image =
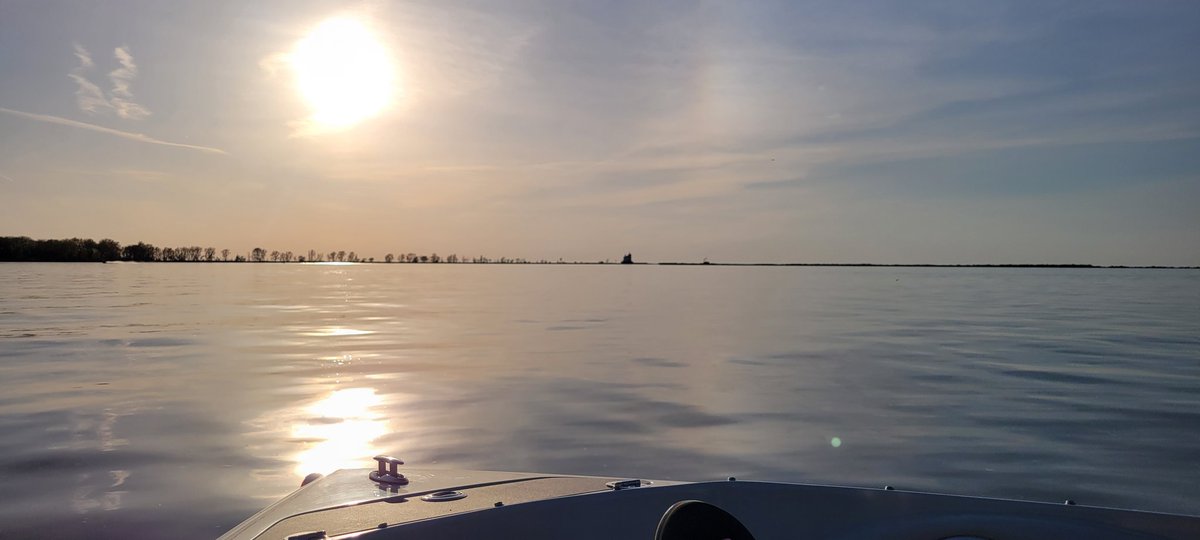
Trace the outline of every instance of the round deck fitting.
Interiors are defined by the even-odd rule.
[[[467,494],[458,491],[448,490],[446,491],[438,491],[421,497],[421,500],[429,502],[441,502],[457,500],[467,497]]]

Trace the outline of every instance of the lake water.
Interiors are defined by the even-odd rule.
[[[1200,514],[1200,270],[433,265],[121,264],[7,264],[0,270],[0,537],[213,537],[296,487],[306,473],[372,465],[370,455],[391,452],[414,466],[520,470],[675,479],[744,478],[875,486],[1124,507]]]

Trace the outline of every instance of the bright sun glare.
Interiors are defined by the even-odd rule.
[[[379,113],[390,105],[394,92],[394,74],[388,51],[360,21],[347,18],[335,18],[324,21],[296,45],[291,55],[291,61],[299,91],[312,109],[311,120],[319,127],[335,129],[347,128]]]

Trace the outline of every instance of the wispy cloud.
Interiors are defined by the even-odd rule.
[[[121,66],[107,74],[112,86],[107,96],[101,88],[87,78],[86,73],[96,66],[89,51],[80,44],[74,43],[74,53],[80,64],[67,75],[78,85],[76,92],[77,104],[81,111],[90,114],[97,114],[111,110],[121,119],[140,120],[152,114],[147,108],[135,101],[131,86],[138,73],[138,69],[132,55],[127,47],[117,47],[114,51],[114,57]]]
[[[3,180],[7,182],[16,182],[13,178],[6,175],[2,173],[0,173],[0,180]]]
[[[110,103],[119,117],[129,119],[140,119],[149,115],[150,111],[141,105],[133,101],[133,96],[129,86],[138,73],[137,67],[127,47],[119,47],[114,50],[114,55],[122,67],[109,72],[109,78],[112,83],[112,87]]]
[[[94,63],[88,51],[78,43],[73,43],[75,56],[80,60],[80,68],[87,69],[94,67]]]
[[[78,107],[84,112],[91,114],[95,114],[109,108],[109,104],[102,91],[98,86],[88,80],[83,74],[95,65],[88,51],[77,43],[73,45],[75,55],[79,60],[81,65],[70,72],[67,76],[77,83],[78,87],[75,93]]]
[[[123,131],[55,116],[31,113],[0,107],[0,112],[18,117],[41,122],[67,126],[103,133],[135,141],[166,146],[189,149],[210,153],[227,154],[224,150],[218,148],[166,141],[154,138],[141,133]]]

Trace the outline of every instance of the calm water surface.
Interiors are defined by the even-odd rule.
[[[8,264],[0,269],[0,536],[212,538],[295,487],[306,473],[370,465],[369,456],[386,451],[414,465],[688,479],[738,477],[902,488],[1200,513],[1200,272],[1135,270],[398,265],[152,264]]]

